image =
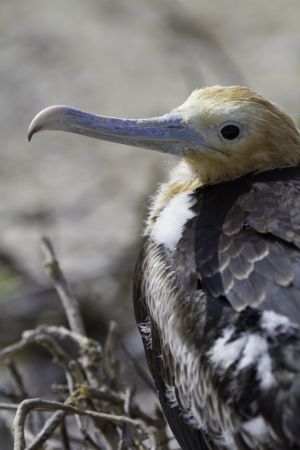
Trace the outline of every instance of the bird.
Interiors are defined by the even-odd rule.
[[[195,90],[183,104],[163,116],[144,119],[126,119],[95,115],[67,106],[52,106],[40,112],[31,122],[28,133],[29,140],[37,132],[43,130],[60,130],[176,155],[178,163],[152,199],[144,233],[145,237],[134,274],[134,310],[146,357],[163,411],[176,439],[183,450],[300,450],[300,133],[291,117],[278,106],[247,87],[237,86],[213,86]]]

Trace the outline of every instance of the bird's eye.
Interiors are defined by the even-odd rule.
[[[220,133],[222,137],[226,140],[234,140],[238,138],[240,134],[241,130],[241,129],[238,125],[229,123],[228,124],[222,125],[219,130]]]

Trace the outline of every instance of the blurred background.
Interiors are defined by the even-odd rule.
[[[299,124],[300,112],[300,4],[298,0],[253,0],[249,3],[230,0],[56,0],[0,0],[0,133],[1,137],[0,156],[0,341],[1,347],[15,341],[23,330],[42,323],[63,324],[65,319],[57,297],[42,269],[38,238],[47,233],[53,240],[61,265],[81,302],[82,313],[90,336],[102,339],[106,332],[108,320],[115,319],[119,326],[120,338],[138,361],[143,365],[143,353],[134,322],[131,301],[131,275],[142,240],[141,236],[149,198],[177,160],[173,157],[61,133],[45,133],[35,136],[30,146],[26,138],[27,127],[35,114],[44,107],[54,104],[66,104],[105,115],[132,117],[147,117],[163,114],[183,102],[193,89],[210,85],[244,84],[283,106]],[[54,380],[50,370],[43,370],[45,355],[32,352],[23,359],[32,395],[40,395],[45,384]],[[11,442],[5,443],[5,424],[0,429],[1,449],[11,448]],[[142,389],[141,402],[147,406],[151,395]],[[0,385],[5,384],[5,369],[1,366]]]

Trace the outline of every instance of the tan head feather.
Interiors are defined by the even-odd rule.
[[[237,177],[249,172],[279,167],[294,166],[300,164],[300,135],[292,119],[276,105],[268,101],[248,88],[238,86],[224,87],[216,86],[195,91],[176,111],[180,112],[188,123],[203,136],[208,147],[204,147],[195,151],[187,149],[185,159],[195,171],[199,173],[203,182],[216,182]],[[232,124],[240,127],[240,134],[236,139],[228,140],[223,138],[220,132],[225,124]]]

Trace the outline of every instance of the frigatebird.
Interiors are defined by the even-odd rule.
[[[173,154],[180,162],[170,175],[169,181],[161,185],[151,205],[145,233],[145,241],[134,273],[134,304],[136,319],[143,341],[148,364],[153,377],[164,413],[182,450],[226,449],[231,450],[300,450],[300,152],[300,134],[293,120],[281,109],[248,88],[237,86],[223,87],[215,86],[194,91],[182,105],[164,116],[140,120],[105,117],[88,113],[66,106],[55,106],[45,109],[35,117],[29,128],[29,137],[41,130],[60,130]]]

